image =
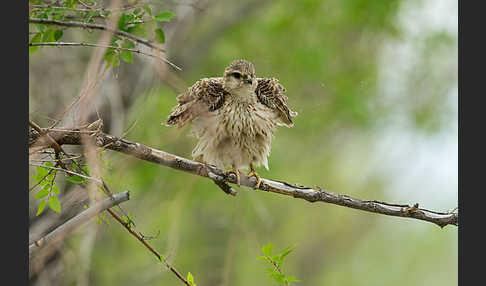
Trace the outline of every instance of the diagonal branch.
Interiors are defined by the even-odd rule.
[[[146,241],[140,234],[131,227],[129,223],[126,222],[119,216],[114,212],[112,210],[108,209],[107,211],[121,224],[134,236],[147,248],[160,260],[158,261],[164,261],[165,264],[168,269],[176,275],[178,279],[179,279],[185,284],[189,286],[190,286],[189,282],[184,278],[184,276],[179,273],[174,267],[170,265],[164,256],[159,253],[149,244]]]
[[[280,181],[265,179],[262,178],[261,183],[258,189],[305,200],[311,202],[324,202],[338,205],[369,212],[385,215],[416,219],[430,222],[436,224],[441,227],[448,225],[453,225],[458,226],[458,212],[438,212],[420,208],[418,204],[412,205],[394,204],[372,200],[363,200],[345,195],[337,194],[328,191],[317,186],[317,190],[310,187],[301,186]],[[108,149],[123,153],[144,160],[200,176],[212,179],[213,181],[236,184],[236,176],[233,174],[226,175],[222,170],[215,167],[184,158],[134,142],[118,138],[114,136],[99,132],[90,139],[95,141],[96,146],[104,146]],[[82,144],[79,130],[54,131],[47,129],[42,129],[46,132],[61,145],[65,144],[78,145]],[[255,177],[250,177],[244,174],[240,174],[240,185],[251,188],[256,187],[256,181]],[[36,142],[29,137],[29,142]]]
[[[87,221],[91,218],[104,211],[112,207],[125,201],[129,200],[129,191],[125,191],[114,195],[113,198],[108,198],[104,200],[97,203],[79,214],[40,239],[29,245],[29,255],[36,249],[41,247],[49,242],[54,241],[61,239],[78,227]]]

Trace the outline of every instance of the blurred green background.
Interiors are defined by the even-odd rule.
[[[446,212],[457,206],[457,0],[368,1],[362,0],[285,1],[197,1],[192,3],[151,1],[155,10],[171,10],[177,15],[166,27],[168,57],[184,70],[176,73],[189,86],[202,77],[220,76],[231,60],[242,58],[254,63],[258,77],[277,77],[287,90],[289,106],[299,113],[294,128],[279,128],[273,142],[268,171],[263,168],[257,170],[262,177],[310,186],[318,185],[333,192],[366,199],[405,204],[419,203],[422,208]],[[293,198],[236,187],[237,197],[226,196],[209,180],[109,151],[103,154],[106,164],[104,176],[113,191],[131,190],[131,199],[122,205],[134,218],[139,232],[157,237],[149,241],[157,250],[166,255],[171,264],[183,273],[192,272],[198,285],[278,285],[266,275],[267,264],[257,259],[264,244],[273,243],[277,251],[295,243],[295,249],[285,260],[283,271],[300,279],[299,285],[457,285],[457,227],[449,226],[443,229],[423,221],[383,216],[322,203],[311,203]],[[127,139],[188,158],[196,140],[188,135],[189,127],[179,130],[161,125],[175,104],[177,93],[157,77],[151,59],[136,55],[134,64],[121,63],[120,67],[108,71],[100,87],[98,107],[111,133],[120,137],[128,128]],[[59,257],[57,280],[60,285],[82,285],[79,271],[87,267],[85,280],[92,285],[182,285],[179,281],[115,221],[108,217],[108,221],[98,225],[95,220],[67,239]],[[92,50],[45,48],[30,57],[30,117],[45,125],[49,122],[44,116],[55,116],[57,110],[66,107],[79,93],[82,77]],[[74,31],[68,36],[73,40],[86,38],[86,31]],[[30,201],[30,217],[35,217],[36,199]],[[86,238],[89,233],[95,233],[91,244]]]

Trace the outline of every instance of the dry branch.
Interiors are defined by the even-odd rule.
[[[108,198],[95,204],[60,226],[53,231],[46,235],[42,238],[29,245],[29,255],[36,249],[41,247],[51,241],[56,241],[57,239],[61,239],[78,227],[99,213],[125,201],[129,200],[129,191],[125,191],[114,195],[113,198]]]
[[[279,181],[263,179],[259,189],[263,191],[276,193],[306,200],[310,202],[324,202],[379,214],[417,219],[430,222],[436,224],[441,227],[448,225],[453,225],[458,226],[458,212],[437,212],[421,208],[416,204],[412,206],[399,204],[392,204],[384,202],[372,200],[363,200],[345,195],[337,194],[328,191],[319,187],[315,189]],[[98,132],[93,132],[94,136],[90,137],[94,141],[97,146],[104,146],[108,149],[124,153],[143,160],[166,166],[200,176],[209,178],[218,182],[236,184],[236,178],[233,174],[225,175],[223,171],[215,167],[184,158],[134,142],[118,138],[114,136]],[[55,131],[47,129],[42,129],[46,132],[60,144],[82,145],[81,141],[80,130],[76,129],[70,130],[61,130]],[[241,174],[241,186],[245,186],[251,188],[255,188],[257,179]],[[35,142],[35,140],[29,136],[29,142]]]

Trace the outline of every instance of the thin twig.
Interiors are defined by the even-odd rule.
[[[301,186],[280,181],[271,180],[262,178],[259,189],[263,191],[271,192],[306,200],[310,202],[324,202],[360,210],[385,215],[416,219],[430,222],[442,227],[449,225],[453,225],[458,226],[458,212],[438,212],[420,208],[416,204],[412,206],[403,204],[392,204],[384,202],[372,200],[363,200],[345,195],[337,194],[328,191],[319,187],[315,189],[310,187]],[[236,176],[233,174],[226,175],[222,170],[215,167],[184,158],[134,142],[118,138],[114,136],[106,134],[100,132],[95,136],[91,138],[97,146],[102,146],[113,143],[106,148],[116,151],[144,160],[214,180],[236,184]],[[59,144],[71,144],[78,145],[82,144],[80,137],[78,133],[63,132],[56,132],[50,131],[49,134],[58,141]],[[241,186],[255,188],[256,184],[256,178],[241,174],[240,179]]]
[[[29,163],[29,165],[33,166],[46,168],[54,170],[62,171],[70,174],[85,178],[99,183],[100,184],[102,184],[102,181],[97,179],[93,177],[83,175],[79,173],[74,172],[67,169],[54,167],[38,164]]]
[[[113,32],[113,33],[133,40],[139,43],[147,46],[165,54],[167,52],[161,48],[149,41],[138,37],[126,32],[116,29],[99,24],[95,24],[79,22],[66,22],[55,20],[41,19],[33,18],[29,18],[29,22],[32,23],[51,25],[55,25],[69,27],[76,27],[81,28],[103,30]],[[181,71],[181,68],[176,65],[168,60],[164,58],[164,62]]]
[[[67,47],[100,47],[107,48],[124,51],[129,51],[137,53],[143,55],[151,57],[156,58],[164,62],[168,62],[163,58],[158,56],[143,52],[137,49],[118,47],[116,46],[104,45],[88,43],[78,42],[43,42],[41,43],[29,43],[29,47],[32,46],[46,46]],[[180,67],[175,67],[178,68],[180,71]]]
[[[172,266],[168,263],[164,256],[158,253],[143,237],[143,236],[136,231],[131,227],[130,228],[130,224],[126,222],[120,217],[115,213],[112,210],[108,209],[107,211],[120,223],[134,236],[148,249],[160,260],[158,261],[163,261],[169,269],[170,270],[182,281],[187,285],[190,286],[189,282]]]

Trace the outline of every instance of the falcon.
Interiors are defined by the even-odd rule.
[[[191,134],[199,139],[191,155],[196,161],[213,165],[221,169],[225,170],[225,174],[232,173],[236,175],[238,185],[240,185],[240,177],[241,169],[250,170],[247,176],[254,176],[257,180],[256,188],[260,187],[261,177],[256,173],[255,168],[262,165],[268,170],[268,158],[271,146],[272,138],[278,126],[293,127],[292,118],[298,114],[290,109],[286,104],[285,88],[274,78],[259,78],[255,76],[254,64],[245,60],[235,60],[226,68],[222,77],[203,78],[177,97],[178,105],[174,107],[164,125],[181,127],[190,123],[192,127]],[[228,171],[224,169],[231,167]]]

